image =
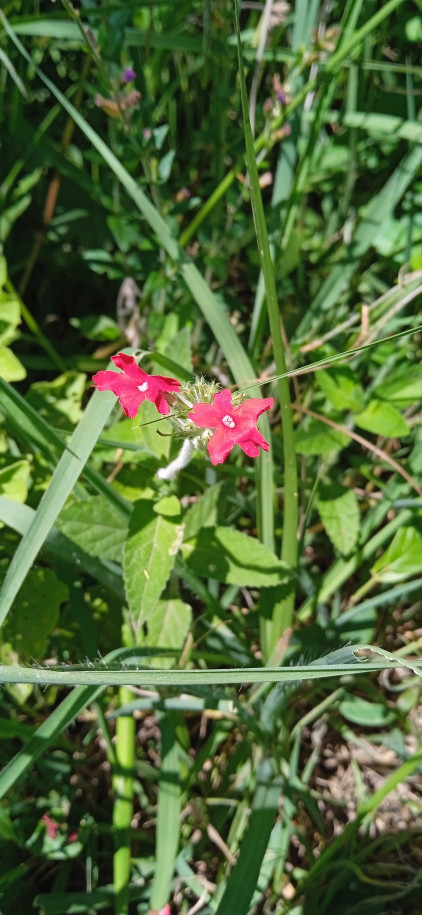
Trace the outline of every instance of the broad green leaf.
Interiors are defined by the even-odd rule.
[[[396,403],[402,406],[411,405],[416,401],[422,399],[422,368],[419,366],[415,366],[406,371],[398,373],[390,380],[383,383],[376,388],[374,392],[378,398]]]
[[[334,546],[344,555],[348,555],[354,548],[358,539],[360,523],[359,509],[355,494],[352,490],[338,484],[334,484],[321,487],[317,504],[319,513],[328,535]]]
[[[393,710],[385,703],[370,702],[358,696],[352,696],[342,701],[339,706],[340,713],[349,721],[360,726],[375,728],[387,726],[393,722],[396,716]]]
[[[376,400],[372,400],[363,412],[354,415],[354,420],[357,426],[375,434],[388,437],[400,437],[409,434],[409,427],[400,413],[392,404],[383,402]]]
[[[34,409],[46,420],[56,427],[66,429],[79,422],[82,416],[81,404],[86,385],[86,375],[71,370],[48,382],[37,382],[32,384],[27,396],[27,400]]]
[[[56,528],[85,551],[88,555],[120,562],[127,533],[128,519],[114,506],[108,505],[101,496],[94,496],[83,501],[74,502],[63,509],[56,523]]]
[[[19,602],[5,624],[2,634],[5,640],[9,640],[21,659],[30,659],[43,660],[48,646],[49,639],[58,622],[60,606],[68,597],[68,587],[59,580],[54,572],[50,569],[39,567],[31,569],[21,589]]]
[[[192,608],[179,598],[171,598],[167,600],[159,600],[154,609],[148,621],[146,637],[141,641],[143,645],[154,647],[172,649],[175,653],[175,657],[171,658],[158,657],[154,659],[153,666],[159,668],[175,667],[177,660],[177,656],[182,650],[191,625],[192,617]]]
[[[23,380],[27,374],[26,370],[18,358],[14,354],[10,348],[0,343],[0,375],[6,382],[13,382]]]
[[[8,466],[4,467],[0,470],[0,495],[5,497],[13,501],[21,503],[25,503],[28,493],[28,485],[30,473],[30,463],[26,460],[22,459]]]
[[[336,409],[341,410],[351,410],[355,411],[363,409],[365,401],[364,392],[353,371],[347,366],[335,366],[329,369],[320,371],[316,373],[316,380],[319,386],[326,396]]]
[[[129,531],[124,553],[124,572],[126,588],[130,611],[133,618],[135,631],[139,630],[143,623],[149,621],[159,598],[166,584],[174,564],[184,530],[180,523],[180,504],[175,496],[171,496],[154,505],[150,500],[140,500],[136,503],[130,520]]]
[[[335,450],[340,450],[348,444],[349,438],[345,434],[338,430],[332,428],[319,421],[312,421],[306,430],[298,430],[295,435],[295,443],[296,451],[301,454],[326,456]]]
[[[209,527],[216,527],[218,522],[218,510],[221,497],[223,484],[220,482],[206,489],[204,493],[192,504],[186,513],[184,520],[185,525],[184,534],[184,540],[189,541],[199,534],[202,528]]]
[[[280,560],[265,546],[256,539],[229,527],[218,527],[201,529],[194,541],[183,544],[183,555],[189,567],[200,576],[215,579],[221,582],[247,587],[268,587],[280,584],[290,578],[290,572],[285,563]]]
[[[390,545],[383,555],[377,560],[371,570],[371,574],[381,581],[394,583],[402,580],[414,574],[420,574],[422,569],[422,535],[416,527],[406,527],[397,531]]]

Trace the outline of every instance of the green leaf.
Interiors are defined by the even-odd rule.
[[[360,518],[358,505],[354,491],[338,484],[334,483],[330,485],[321,487],[317,504],[319,513],[328,535],[334,546],[344,555],[348,555],[354,548],[358,539],[360,524]]]
[[[16,328],[21,322],[20,306],[18,301],[15,297],[4,292],[0,292],[0,343],[7,344],[13,340]]]
[[[141,409],[136,419],[123,419],[106,430],[101,437],[103,441],[110,440],[115,447],[120,447],[124,449],[129,445],[130,450],[121,456],[123,462],[136,460],[141,455],[149,453],[161,460],[167,460],[170,448],[172,427],[164,417],[157,420],[157,410],[153,403],[146,401],[141,405]],[[137,450],[132,450],[135,445]]]
[[[86,375],[74,371],[69,371],[48,382],[37,382],[32,384],[27,396],[27,400],[34,409],[46,420],[57,428],[68,429],[70,425],[78,423],[82,416],[81,404],[86,384]]]
[[[312,421],[306,430],[300,430],[295,433],[295,445],[297,453],[308,455],[316,454],[325,457],[333,451],[341,449],[347,445],[349,441],[349,437],[340,431],[327,426],[323,423],[319,421]]]
[[[349,721],[360,726],[374,728],[387,726],[393,722],[396,717],[394,711],[385,704],[381,703],[370,702],[357,696],[352,696],[342,701],[339,706],[340,713]]]
[[[218,510],[221,498],[223,484],[220,482],[208,488],[193,504],[186,513],[184,520],[185,525],[184,536],[184,541],[189,541],[198,535],[202,528],[209,527],[216,527],[218,522]]]
[[[422,39],[422,22],[420,16],[416,15],[407,20],[405,27],[405,32],[407,40],[411,42],[420,42]]]
[[[200,576],[214,579],[221,582],[247,587],[268,587],[280,584],[291,577],[287,565],[276,557],[274,553],[256,539],[229,527],[203,528],[194,541],[183,545],[183,555],[189,566]]]
[[[63,509],[56,523],[56,528],[91,556],[112,560],[119,562],[121,559],[128,526],[127,517],[114,506],[108,505],[101,496],[95,496],[83,501],[75,502]]]
[[[174,495],[155,505],[150,500],[140,500],[136,503],[130,520],[129,531],[124,553],[124,574],[129,607],[134,620],[135,631],[150,619],[156,604],[166,584],[175,561],[183,530],[180,524],[180,504]]]
[[[357,426],[375,434],[390,437],[400,437],[409,434],[409,427],[398,410],[390,404],[375,400],[371,401],[363,412],[355,415],[354,420]]]
[[[0,470],[0,495],[5,497],[15,502],[25,503],[28,493],[28,487],[30,472],[30,463],[26,460],[22,459],[8,466],[4,467]]]
[[[397,531],[390,545],[383,555],[377,560],[371,570],[371,574],[383,582],[398,582],[414,574],[420,574],[422,567],[422,535],[416,527],[406,527]]]
[[[150,906],[153,910],[161,910],[170,896],[172,880],[180,837],[180,824],[182,793],[182,784],[180,768],[180,748],[176,738],[176,730],[177,718],[169,713],[157,715],[161,732],[161,760],[159,782],[156,839],[155,871],[151,889]]]
[[[83,417],[63,452],[49,485],[48,491],[44,494],[30,527],[23,537],[14,555],[2,584],[0,595],[0,625],[3,623],[27,573],[36,557],[75,484],[83,470],[94,445],[104,426],[113,406],[115,399],[111,392],[101,392],[95,391],[86,409]],[[21,399],[14,394],[13,390],[0,380],[0,386],[6,402],[15,403],[25,422],[34,413],[27,404],[27,412],[19,406]],[[115,494],[110,487],[104,487],[103,478],[91,471],[89,475],[94,482],[98,479],[98,489],[104,493],[110,491],[110,498],[114,501]],[[39,429],[35,421],[30,423],[39,438],[40,443],[46,442],[42,431],[47,424],[40,418]],[[52,428],[48,433],[52,440],[63,448],[60,438]]]
[[[106,315],[87,315],[81,318],[76,317],[70,319],[71,325],[79,329],[84,336],[88,339],[97,340],[114,340],[120,337],[120,330],[118,325],[113,319]]]
[[[381,399],[395,402],[402,406],[411,405],[416,401],[422,399],[422,370],[421,366],[411,367],[408,371],[398,373],[390,380],[383,383],[376,388],[374,392],[377,397]]]
[[[4,627],[4,639],[10,641],[21,658],[42,660],[45,656],[51,634],[58,622],[60,606],[68,597],[68,589],[65,584],[60,581],[53,570],[39,567],[31,569],[21,589],[19,601]]]
[[[170,649],[175,652],[175,656],[179,655],[183,647],[191,625],[192,617],[192,609],[187,603],[177,598],[158,601],[148,621],[147,632],[142,644],[153,647]],[[153,662],[154,666],[158,668],[166,668],[175,666],[175,658],[156,657]]]
[[[191,340],[191,335],[188,328],[184,327],[175,334],[174,335],[170,343],[165,347],[164,355],[189,372],[192,372]]]
[[[0,345],[0,375],[5,381],[10,382],[20,381],[25,378],[27,374],[26,370],[18,358],[14,354],[10,348],[4,345]]]
[[[354,373],[348,366],[335,366],[329,369],[321,371],[316,373],[316,380],[319,386],[326,396],[336,409],[341,410],[349,410],[358,411],[363,409],[365,400],[363,390]]]

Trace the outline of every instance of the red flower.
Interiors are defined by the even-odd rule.
[[[155,404],[159,412],[163,415],[170,413],[170,406],[163,395],[167,392],[174,392],[180,390],[180,382],[175,379],[158,375],[149,375],[138,366],[134,357],[120,353],[111,358],[114,364],[123,370],[123,374],[110,371],[100,371],[93,376],[93,382],[99,391],[111,390],[119,398],[121,407],[126,415],[131,418],[135,417],[142,402],[147,399]]]
[[[273,405],[273,398],[262,399],[256,398],[250,399],[236,407],[232,405],[230,389],[226,389],[219,393],[215,394],[213,398],[213,404],[200,403],[195,405],[189,416],[199,427],[216,430],[209,441],[208,448],[213,465],[223,462],[235,444],[239,444],[243,451],[250,457],[256,457],[259,453],[259,448],[268,451],[269,445],[256,427],[256,423],[259,416]]]

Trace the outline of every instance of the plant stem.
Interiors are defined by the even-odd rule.
[[[128,915],[129,909],[130,857],[130,830],[133,812],[134,767],[135,759],[135,721],[132,714],[117,717],[116,730],[116,763],[113,778],[113,787],[115,796],[113,814],[113,826],[115,842],[115,851],[113,859],[113,875],[115,899],[115,915]],[[120,688],[119,693],[120,706],[122,707],[133,700],[133,694],[129,688],[125,686]]]
[[[250,123],[240,39],[238,0],[236,0],[235,11],[241,93],[245,135],[247,165],[249,171],[252,205],[260,259],[265,286],[267,307],[273,346],[273,351],[277,374],[283,375],[286,371],[286,362],[281,330],[281,322],[272,261],[256,162],[252,132]],[[289,384],[285,377],[278,380],[278,390],[283,428],[284,480],[284,519],[281,558],[294,570],[297,564],[298,495],[297,490],[297,470],[293,431],[293,420]],[[292,621],[295,601],[295,586],[293,578],[286,595],[274,605],[270,627],[265,623],[261,628],[261,635],[265,630],[265,642],[263,649],[267,661],[272,654],[280,637]]]

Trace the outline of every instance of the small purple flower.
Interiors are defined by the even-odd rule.
[[[136,73],[132,68],[128,67],[126,67],[123,72],[122,76],[121,77],[121,81],[124,83],[128,83],[132,81],[136,78]]]

